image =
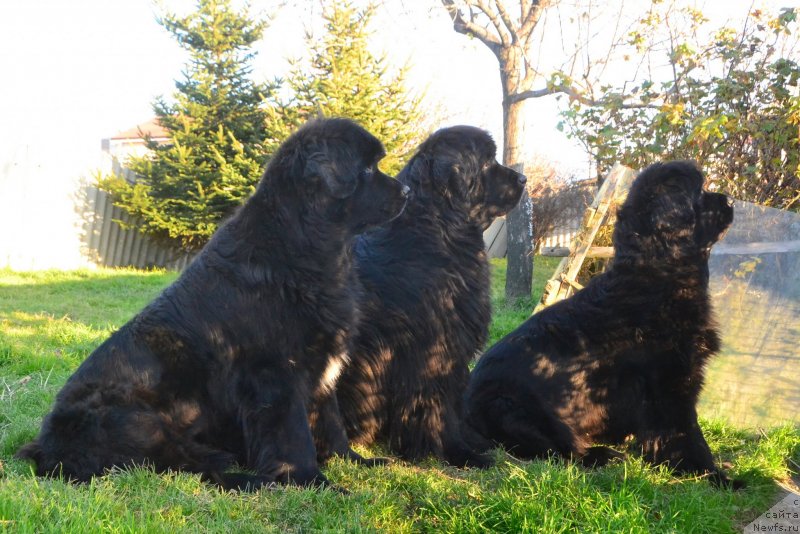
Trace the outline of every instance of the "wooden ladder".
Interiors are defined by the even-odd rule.
[[[535,309],[534,313],[560,300],[567,298],[582,287],[576,280],[578,274],[587,258],[602,257],[613,257],[613,249],[609,247],[594,247],[593,243],[600,228],[606,223],[611,207],[616,199],[626,196],[634,177],[634,171],[629,168],[618,163],[611,169],[597,193],[593,202],[586,210],[581,228],[572,243],[569,255],[562,259],[550,280],[546,283],[542,297]]]

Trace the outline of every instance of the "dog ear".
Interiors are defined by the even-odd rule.
[[[357,186],[357,179],[358,175],[361,171],[351,159],[337,162],[332,161],[323,153],[318,152],[307,158],[303,174],[303,178],[307,180],[320,179],[325,185],[333,198],[343,199],[348,197],[353,194]]]
[[[434,159],[431,171],[432,179],[435,186],[438,190],[447,190],[451,177],[458,172],[458,166],[450,161]]]
[[[671,234],[678,237],[693,229],[695,222],[695,212],[691,196],[683,191],[672,191],[658,196],[652,201],[650,215],[652,227],[655,233],[666,234]]]
[[[41,463],[41,459],[43,458],[43,451],[38,441],[34,440],[20,448],[15,455],[16,458],[21,459],[27,459],[32,460],[37,464]]]

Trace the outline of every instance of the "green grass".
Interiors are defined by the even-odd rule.
[[[749,483],[745,490],[737,492],[712,488],[704,479],[674,477],[665,469],[646,466],[634,455],[627,461],[592,471],[558,461],[520,462],[497,450],[498,466],[487,470],[457,470],[432,461],[417,466],[398,461],[387,467],[368,469],[338,459],[325,468],[328,477],[352,491],[348,497],[329,491],[286,488],[249,494],[224,493],[187,474],[157,475],[143,468],[115,472],[81,487],[31,476],[29,464],[13,459],[14,450],[34,436],[57,391],[77,364],[114,329],[122,324],[175,277],[172,273],[117,270],[29,273],[0,272],[0,478],[0,531],[23,532],[341,532],[734,532],[773,504],[779,492],[776,481],[787,481],[795,464],[800,462],[800,432],[794,427],[778,427],[762,433],[740,430],[712,420],[703,423],[710,445],[720,461],[732,463],[731,472]],[[496,340],[527,318],[538,296],[509,307],[503,301],[503,261],[494,261],[492,266],[494,318],[491,337]],[[555,266],[552,260],[536,258],[536,294]],[[367,454],[381,454],[380,450],[360,450]]]
[[[493,314],[487,346],[491,346],[508,333],[517,327],[529,317],[541,297],[546,282],[552,275],[561,258],[535,256],[531,299],[522,298],[513,303],[505,303],[506,259],[491,259],[491,297]]]

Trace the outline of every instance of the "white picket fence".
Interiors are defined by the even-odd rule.
[[[564,247],[569,248],[577,235],[579,229],[575,228],[576,229],[559,229],[543,239],[540,244],[540,249],[556,247]]]

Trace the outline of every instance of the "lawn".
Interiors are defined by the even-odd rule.
[[[746,489],[738,492],[716,489],[700,478],[676,478],[666,469],[645,466],[634,454],[627,460],[592,472],[560,461],[520,462],[498,450],[496,467],[484,471],[453,469],[433,461],[417,466],[398,461],[387,467],[367,469],[345,461],[334,460],[325,470],[330,479],[351,490],[347,496],[330,491],[284,488],[251,494],[225,493],[200,482],[197,476],[182,474],[157,475],[141,468],[115,472],[82,486],[32,476],[28,464],[13,459],[14,450],[35,435],[42,417],[68,375],[91,350],[176,277],[173,273],[121,270],[21,273],[0,270],[0,477],[0,530],[19,532],[287,532],[338,531],[435,532],[735,532],[773,504],[780,490],[776,483],[789,481],[790,466],[800,462],[800,431],[786,426],[758,432],[736,429],[715,421],[703,421],[706,434],[719,462],[730,462],[733,475],[749,483]],[[494,341],[525,319],[538,296],[509,307],[503,302],[503,261],[493,262],[493,303],[495,310],[491,336]],[[536,258],[535,295],[556,264],[552,260]],[[367,454],[383,454],[380,450],[360,450]]]

